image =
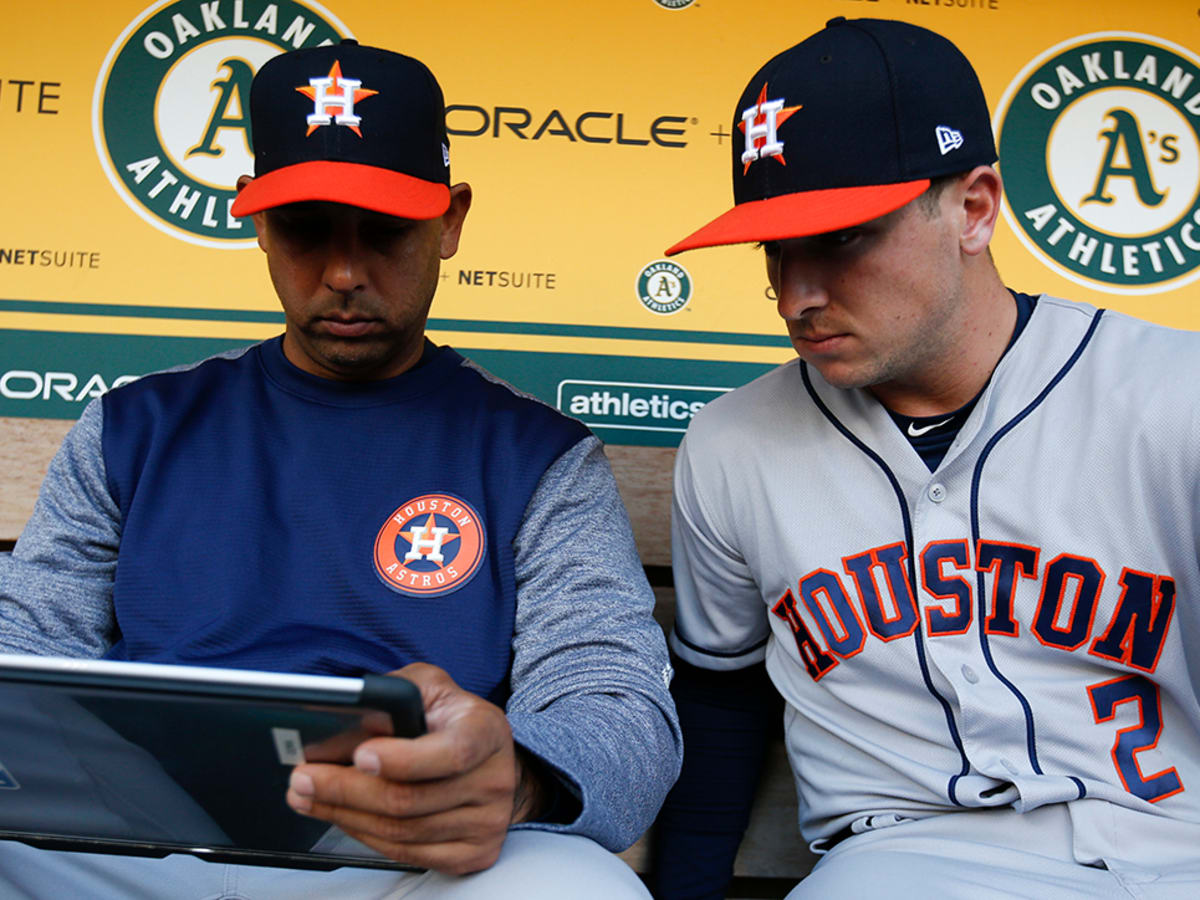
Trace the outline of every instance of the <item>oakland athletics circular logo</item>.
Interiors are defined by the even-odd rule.
[[[695,0],[653,0],[656,4],[663,8],[673,10],[682,9],[691,5]]]
[[[690,274],[681,266],[669,260],[662,259],[650,263],[643,267],[637,276],[636,289],[638,298],[645,307],[654,313],[665,315],[677,312],[687,304],[692,294],[692,286]]]
[[[1005,215],[1024,244],[1054,270],[1079,284],[1114,293],[1150,293],[1180,286],[1200,276],[1200,56],[1167,40],[1134,33],[1097,33],[1076,38],[1049,49],[1027,65],[1010,84],[995,113],[999,155],[1006,193]]]
[[[282,51],[336,42],[349,34],[344,25],[316,3],[287,0],[222,0],[216,3],[162,1],[144,10],[116,40],[103,63],[96,83],[92,107],[93,139],[104,171],[122,199],[149,224],[179,239],[209,247],[248,247],[254,244],[253,224],[229,215],[238,176],[254,172],[250,147],[249,86],[258,67]]]
[[[472,507],[450,494],[433,493],[419,496],[398,507],[378,531],[374,547],[374,563],[377,574],[387,586],[398,592],[415,596],[437,596],[463,587],[476,573],[484,555],[485,539],[482,523]]]

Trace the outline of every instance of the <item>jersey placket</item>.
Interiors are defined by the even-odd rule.
[[[978,632],[984,605],[979,602],[974,543],[970,538],[970,469],[960,458],[937,469],[914,498],[913,543],[917,583],[915,592],[927,665],[940,674],[964,759],[964,769],[950,778],[946,788],[950,801],[960,805],[1001,805],[1012,802],[1025,779],[1034,774],[1027,745],[1027,716],[1020,699],[1006,686],[986,655]],[[948,534],[964,537],[948,539]]]

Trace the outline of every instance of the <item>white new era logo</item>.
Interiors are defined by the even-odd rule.
[[[961,132],[944,125],[936,128],[935,133],[941,155],[945,155],[949,152],[962,146],[964,142]]]

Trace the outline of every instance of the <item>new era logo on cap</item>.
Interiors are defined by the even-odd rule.
[[[745,242],[778,240],[839,230],[885,215],[911,201],[928,187],[931,179],[995,161],[989,111],[976,74],[962,53],[943,37],[926,29],[897,20],[834,18],[824,29],[767,62],[748,83],[735,109],[733,125],[743,133],[745,142],[733,141],[733,182],[735,207],[667,250],[668,255],[698,247]],[[803,98],[803,103],[789,106],[784,98]]]
[[[963,146],[964,140],[961,132],[947,126],[938,126],[935,130],[935,135],[940,153],[944,155]]]
[[[250,114],[255,166],[254,180],[241,190],[231,210],[239,217],[286,204],[311,201],[342,203],[404,218],[427,219],[441,215],[449,206],[449,155],[442,91],[429,69],[409,56],[345,41],[340,44],[288,52],[268,60],[255,76],[250,93]]]

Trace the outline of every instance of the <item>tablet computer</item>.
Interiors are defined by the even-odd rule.
[[[350,678],[169,665],[0,654],[0,839],[13,839],[42,848],[157,856],[183,852],[213,861],[321,869],[349,866],[406,869],[328,824],[294,813],[284,800],[292,767],[303,762],[350,763],[353,750],[362,740],[379,735],[418,736],[426,730],[418,688],[403,678],[379,675]]]

